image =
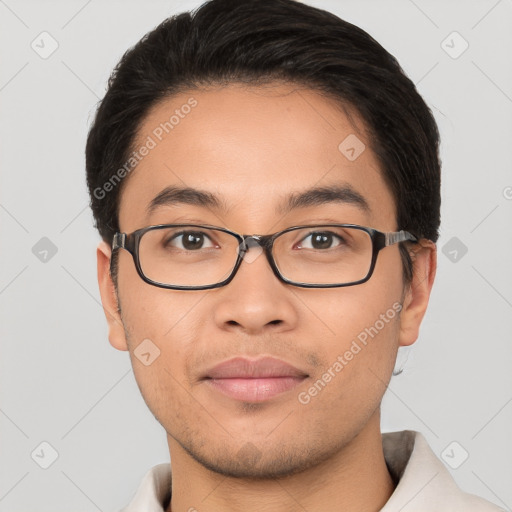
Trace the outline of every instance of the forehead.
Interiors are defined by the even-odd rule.
[[[140,125],[133,149],[137,157],[136,167],[127,177],[121,193],[119,217],[121,229],[126,231],[146,225],[148,205],[168,186],[196,188],[216,194],[224,205],[225,222],[252,223],[244,228],[268,225],[282,208],[285,197],[311,188],[343,184],[348,185],[366,199],[375,218],[367,221],[380,222],[380,227],[394,222],[395,214],[394,202],[381,174],[380,166],[371,148],[364,124],[354,110],[350,110],[350,120],[337,102],[314,91],[289,84],[272,84],[258,87],[232,84],[226,86],[186,91],[165,99],[153,107]]]

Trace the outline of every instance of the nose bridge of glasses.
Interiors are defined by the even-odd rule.
[[[261,235],[243,235],[243,240],[241,244],[239,244],[239,251],[246,263],[253,263],[264,251],[269,259],[270,256],[271,236]]]
[[[270,240],[271,236],[261,235],[242,235],[243,239],[242,243],[240,245],[240,252],[248,252],[252,248],[258,251],[265,250],[270,246]]]

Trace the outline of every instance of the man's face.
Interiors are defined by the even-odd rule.
[[[378,423],[380,403],[392,371],[400,338],[400,318],[396,306],[405,300],[401,261],[397,244],[380,252],[373,276],[365,284],[331,289],[295,288],[276,279],[263,253],[251,262],[243,262],[235,278],[226,286],[211,290],[185,291],[162,289],[145,283],[137,273],[129,252],[119,251],[118,296],[123,327],[110,334],[114,346],[129,349],[137,382],[150,410],[167,431],[171,450],[184,450],[208,468],[231,476],[262,476],[290,474],[320,462],[339,450],[371,422]],[[387,231],[396,231],[396,208],[368,139],[355,128],[334,102],[314,92],[286,85],[247,88],[232,86],[191,91],[169,98],[154,108],[141,125],[135,149],[151,139],[156,143],[128,178],[121,195],[119,219],[121,232],[128,233],[149,225],[173,223],[207,224],[224,227],[242,234],[270,234],[298,224],[351,223]],[[270,355],[299,369],[306,377],[297,380],[292,388],[259,402],[227,396],[204,377],[213,366],[238,356],[256,359]],[[349,186],[367,200],[368,211],[351,202],[336,201],[277,213],[289,195],[311,188],[332,185]],[[161,205],[148,214],[147,207],[164,188],[172,186],[197,188],[218,196],[225,209],[183,203]],[[133,353],[145,339],[160,350],[160,356],[146,366]],[[339,143],[354,134],[366,147],[355,160],[351,151]],[[167,133],[161,126],[178,110],[179,119]],[[198,103],[185,109],[191,98]]]

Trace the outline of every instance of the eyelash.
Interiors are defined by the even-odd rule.
[[[300,245],[304,244],[304,241],[309,238],[316,234],[316,235],[321,234],[331,236],[338,241],[338,245],[334,246],[337,247],[344,244],[342,243],[347,243],[340,235],[335,233],[331,231],[311,231],[301,238],[298,243]],[[208,236],[208,234],[202,231],[183,230],[176,233],[173,233],[171,237],[164,241],[164,246],[169,245],[172,241],[180,238],[180,236],[183,241],[183,236],[186,234],[201,234],[213,244],[217,244]],[[179,249],[187,250],[184,247],[180,248]]]

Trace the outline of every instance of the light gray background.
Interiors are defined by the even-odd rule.
[[[108,75],[124,51],[170,14],[199,6],[198,1],[48,1],[0,0],[0,122],[1,154],[0,216],[2,241],[0,272],[1,349],[0,368],[0,511],[112,511],[127,503],[145,472],[154,464],[169,460],[164,432],[145,407],[133,378],[127,354],[111,349],[97,288],[95,250],[99,238],[92,226],[84,175],[84,143],[96,102],[103,96]],[[369,32],[397,58],[433,110],[442,132],[443,202],[438,276],[420,338],[409,352],[403,375],[393,378],[383,403],[383,431],[414,429],[423,432],[438,457],[452,441],[457,441],[449,463],[462,458],[465,449],[470,456],[457,470],[449,468],[459,485],[510,510],[512,506],[512,348],[511,344],[512,272],[512,0],[448,1],[405,0],[383,1],[316,0],[309,3],[332,11]],[[42,31],[48,31],[60,46],[45,60],[30,47],[33,40],[40,43]],[[45,236],[58,248],[44,263],[31,250]],[[39,443],[48,441],[60,455],[48,469],[42,469],[31,456],[41,464],[52,452]],[[461,49],[463,41],[449,34],[456,30],[470,46],[458,59],[448,55]]]

